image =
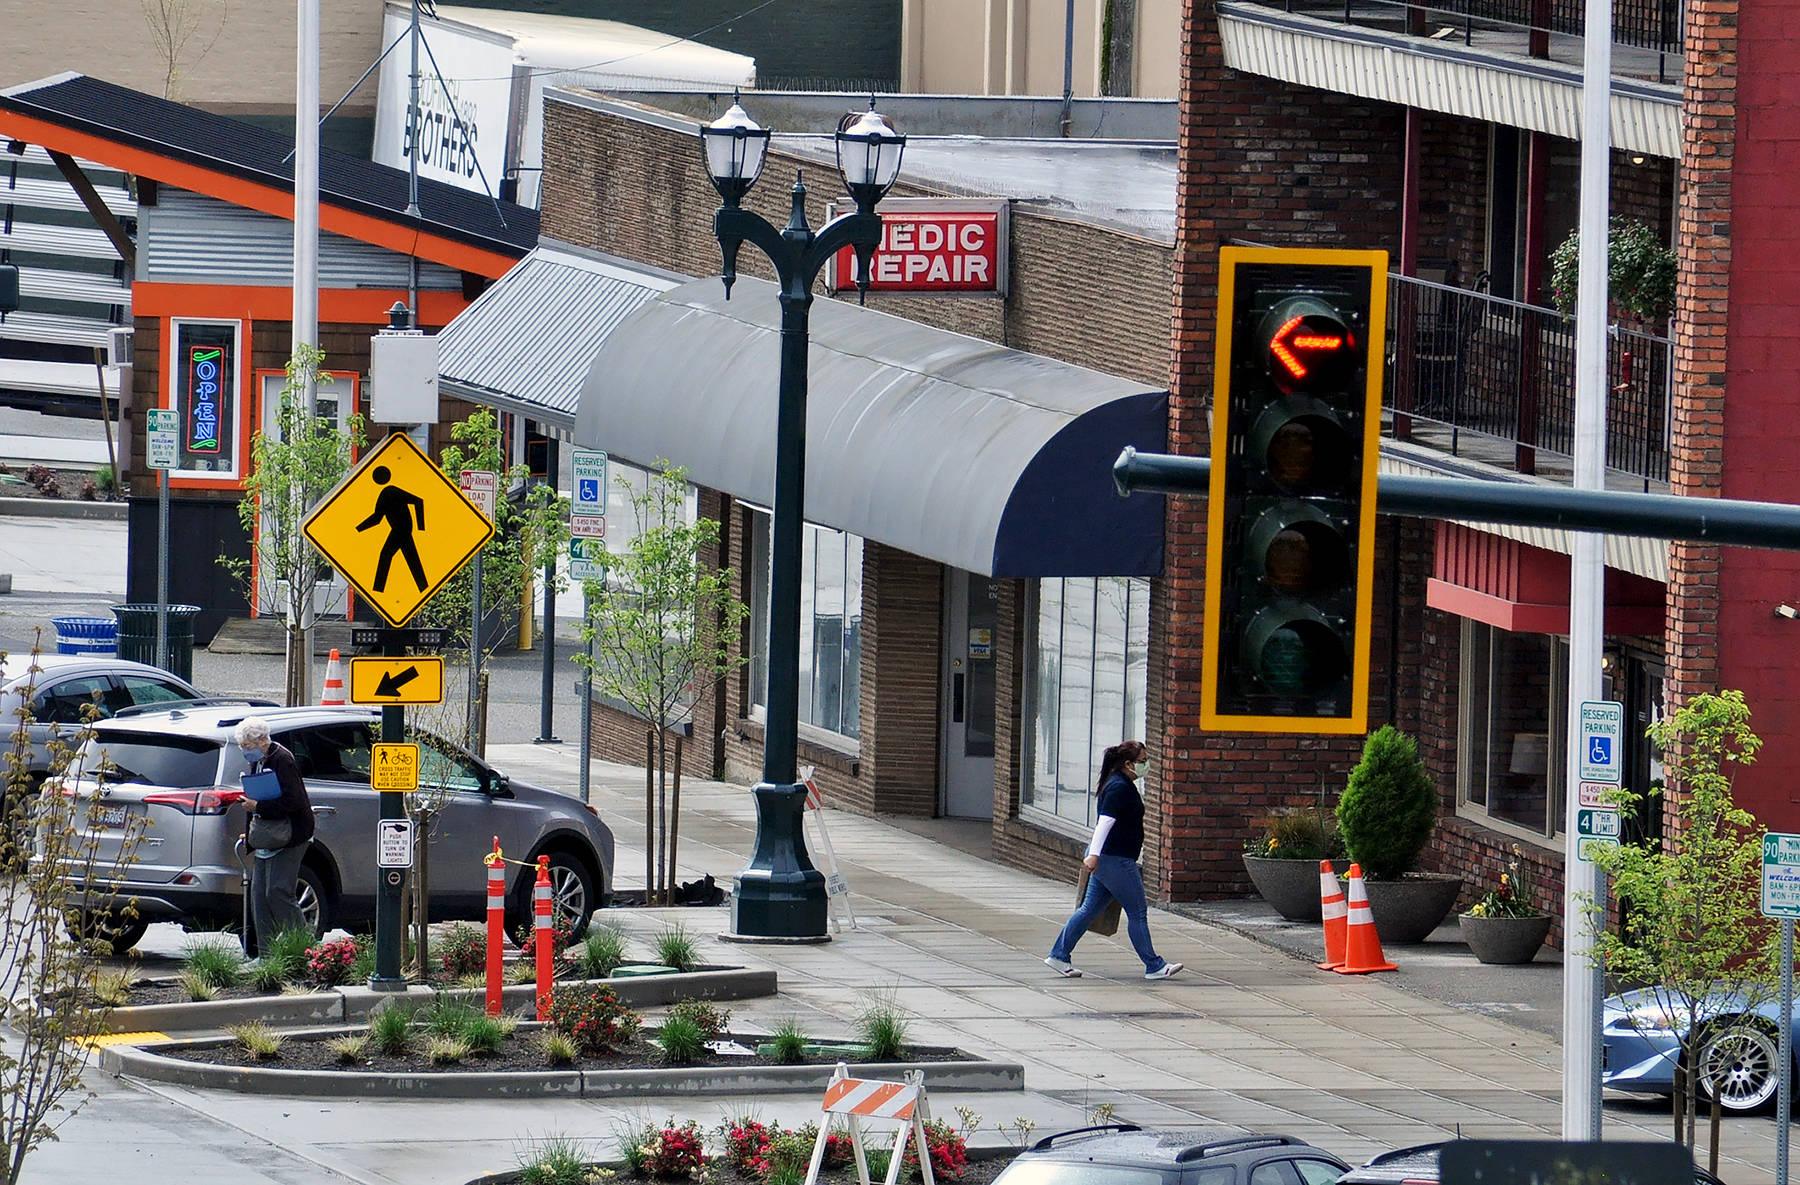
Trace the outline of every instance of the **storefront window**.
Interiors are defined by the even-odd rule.
[[[178,413],[177,471],[189,475],[235,479],[238,475],[239,403],[238,359],[239,322],[171,321],[172,334],[170,407]]]
[[[1035,611],[1029,623],[1022,803],[1025,810],[1081,827],[1092,824],[1095,784],[1104,749],[1123,740],[1145,738],[1149,623],[1149,585],[1145,581],[1122,578],[1066,578],[1040,581],[1035,590]]]
[[[1464,809],[1493,823],[1516,826],[1536,835],[1552,836],[1562,827],[1566,714],[1567,643],[1551,635],[1507,631],[1465,619],[1462,636],[1459,765],[1459,800]]]
[[[852,739],[860,735],[860,670],[863,539],[807,523],[802,539],[801,628],[799,666],[799,720],[803,724]],[[768,613],[771,517],[764,511],[751,510],[751,674],[753,702],[758,709],[765,707],[768,676]]]

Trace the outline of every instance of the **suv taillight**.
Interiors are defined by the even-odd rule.
[[[213,816],[224,815],[230,807],[244,799],[243,791],[238,788],[214,787],[206,789],[158,792],[145,795],[143,802],[147,805],[169,806],[186,815]]]

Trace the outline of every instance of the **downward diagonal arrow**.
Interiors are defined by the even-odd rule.
[[[415,664],[398,673],[384,672],[375,690],[375,695],[382,697],[398,697],[403,687],[418,677],[419,671]]]

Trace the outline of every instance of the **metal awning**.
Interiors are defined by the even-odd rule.
[[[481,405],[517,413],[551,427],[572,430],[581,389],[593,360],[610,331],[644,303],[685,280],[685,276],[617,259],[547,238],[447,325],[438,337],[440,388],[445,392]]]
[[[1152,576],[1162,571],[1164,502],[1161,495],[1118,497],[1110,468],[1123,445],[1163,449],[1167,430],[1167,391],[841,302],[821,299],[812,305],[807,430],[806,519],[975,573],[999,577]],[[664,460],[686,468],[692,482],[767,506],[773,492],[780,311],[775,285],[741,277],[728,303],[717,277],[685,283],[646,302],[608,334],[589,370],[576,422],[575,441],[646,466]]]

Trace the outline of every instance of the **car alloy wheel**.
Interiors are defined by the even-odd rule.
[[[554,917],[558,921],[567,921],[573,929],[582,927],[592,907],[590,902],[586,874],[576,865],[553,855],[548,869]]]
[[[1735,1113],[1753,1112],[1767,1105],[1779,1088],[1779,1049],[1776,1037],[1761,1026],[1749,1021],[1740,1021],[1721,1029],[1707,1041],[1699,1056],[1699,1081],[1702,1093],[1709,1099],[1716,1093],[1723,1110]]]

